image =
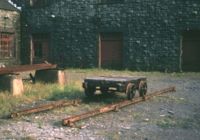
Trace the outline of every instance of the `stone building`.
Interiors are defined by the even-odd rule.
[[[23,63],[35,63],[46,60],[67,67],[96,67],[120,69],[142,70],[147,71],[151,70],[168,71],[200,71],[200,0],[12,0],[22,7],[22,49]]]
[[[20,13],[18,9],[17,9],[5,0],[0,0],[0,67],[8,65],[12,65],[19,64],[20,62]]]

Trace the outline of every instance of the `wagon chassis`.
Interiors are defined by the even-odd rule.
[[[111,91],[118,92],[124,92],[127,96],[128,99],[133,99],[136,93],[136,91],[138,91],[140,96],[143,97],[146,95],[147,91],[147,81],[146,77],[122,77],[104,76],[100,76],[98,77],[91,77],[85,78],[83,83],[83,87],[85,91],[85,95],[88,97],[92,97],[95,95],[95,91],[100,90],[102,94],[105,94]]]

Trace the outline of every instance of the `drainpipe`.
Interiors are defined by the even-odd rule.
[[[102,61],[101,54],[101,37],[99,33],[99,40],[98,49],[99,53],[98,51],[99,58],[98,63],[99,61],[98,67],[101,68],[101,63],[102,65],[101,59]]]
[[[182,71],[182,58],[183,50],[182,52],[183,46],[183,36],[181,36],[180,39],[180,52],[179,65],[179,69],[181,73]]]
[[[33,62],[33,38],[31,34],[30,36],[30,63],[32,66]]]

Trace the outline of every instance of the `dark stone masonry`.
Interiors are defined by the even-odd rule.
[[[194,56],[194,52],[190,53],[189,57],[183,58],[183,53],[184,35],[190,39],[193,35],[200,40],[199,32],[200,30],[200,0],[58,0],[48,0],[50,1],[41,0],[44,2],[37,5],[31,5],[29,0],[22,5],[22,44],[21,55],[23,63],[29,63],[32,61],[30,53],[31,40],[34,36],[43,35],[48,41],[48,61],[59,64],[60,66],[67,67],[75,67],[84,68],[101,67],[102,65],[100,61],[100,37],[101,33],[122,33],[122,63],[121,68],[125,69],[151,71],[151,70],[166,71],[180,71],[190,66],[184,66],[184,62],[189,61],[190,56]],[[193,65],[200,65],[196,60],[200,58],[200,52],[198,52]]]
[[[0,0],[0,68],[9,65],[15,65],[20,63],[20,54],[21,38],[20,33],[21,35],[20,26],[20,11],[5,0]]]

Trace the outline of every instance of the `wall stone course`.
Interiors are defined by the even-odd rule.
[[[14,44],[15,50],[16,52],[14,57],[8,58],[0,58],[0,66],[3,65],[7,65],[5,66],[12,65],[20,64],[20,52],[21,38],[20,33],[21,35],[20,18],[20,12],[16,10],[16,11],[0,9],[0,32],[11,33],[14,35]]]
[[[95,0],[61,0],[59,1],[55,1],[52,5],[42,8],[33,9],[26,7],[23,8],[22,13],[23,40],[22,51],[27,54],[23,56],[23,62],[28,63],[28,51],[29,37],[32,33],[41,32],[47,32],[51,35],[50,48],[51,62],[57,63],[64,67],[79,67],[83,68],[88,67],[98,67],[98,40],[100,32],[122,32],[124,37],[123,62],[123,69],[142,70],[178,71],[181,71],[180,64],[180,54],[180,41],[183,31],[190,30],[200,30],[200,1],[196,0],[164,0],[160,1],[156,0],[126,0],[122,3],[110,4],[100,4]]]

